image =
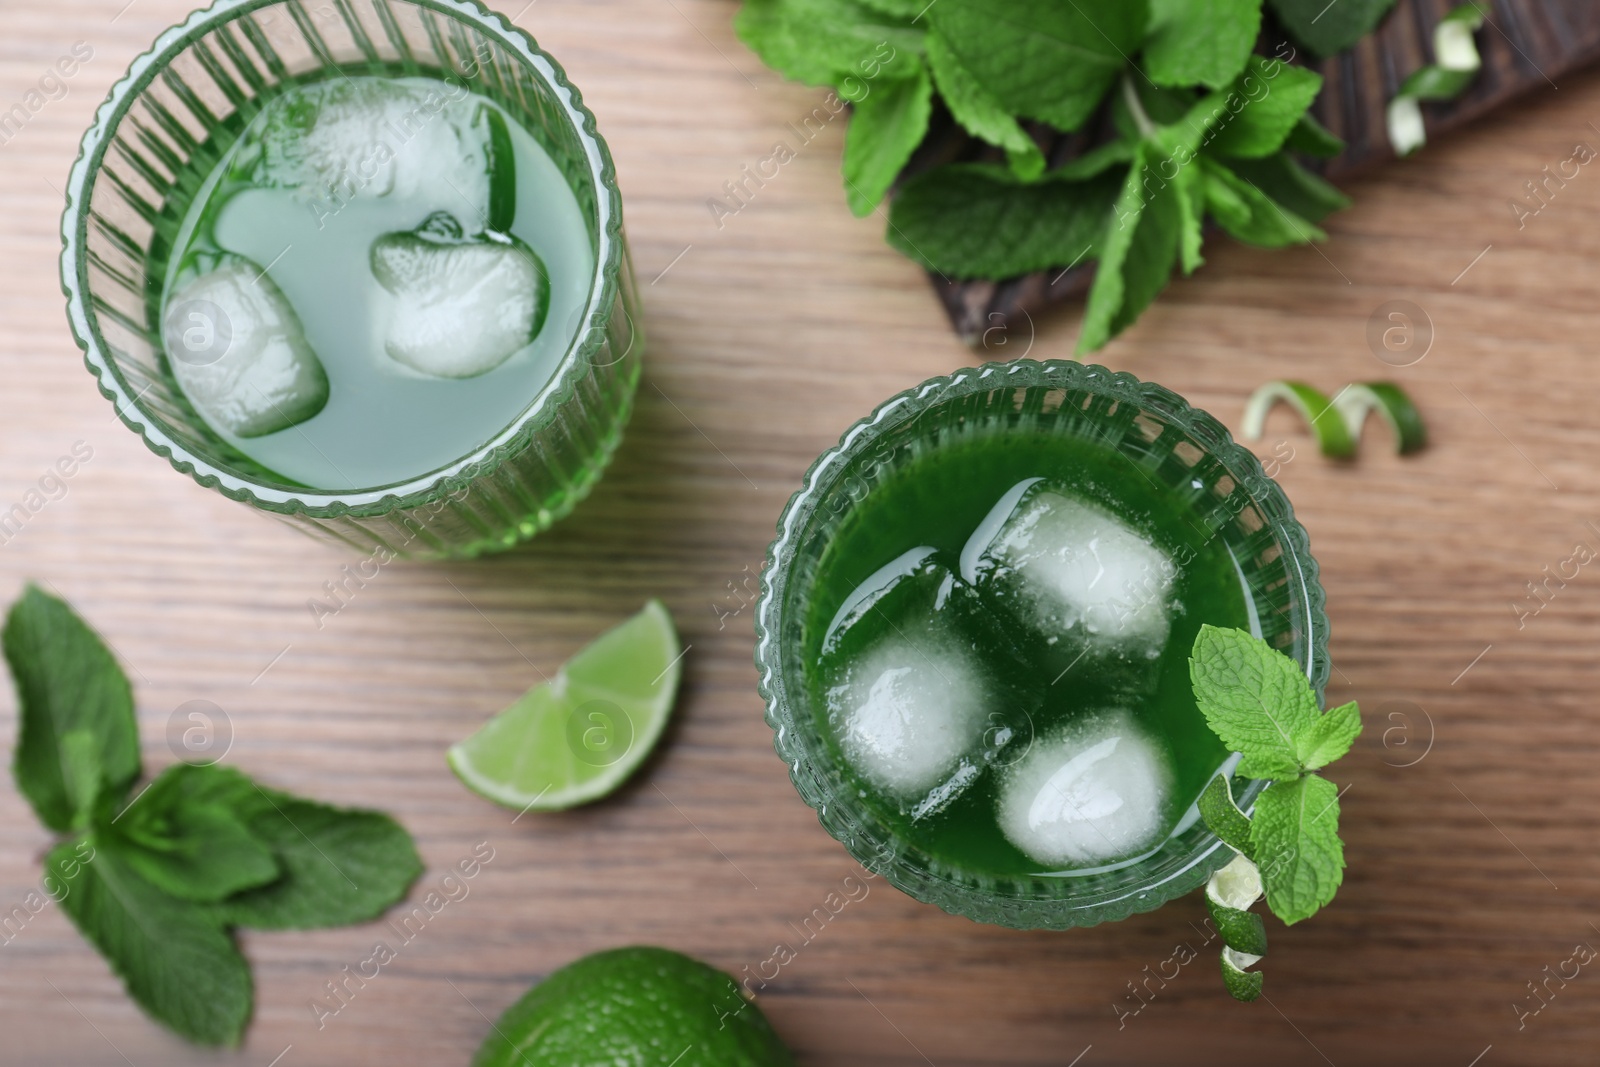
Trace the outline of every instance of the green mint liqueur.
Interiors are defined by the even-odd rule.
[[[584,214],[556,160],[501,106],[459,79],[336,73],[282,86],[243,126],[227,127],[202,149],[176,187],[194,194],[165,208],[173,236],[158,245],[162,336],[169,370],[190,405],[217,436],[283,480],[326,491],[371,488],[410,480],[470,454],[513,422],[549,381],[569,346],[586,306],[596,264]]]
[[[1136,862],[1195,821],[1194,801],[1230,754],[1207,725],[1192,694],[1187,657],[1202,623],[1256,631],[1241,572],[1222,539],[1205,536],[1199,517],[1178,493],[1155,484],[1118,452],[1063,434],[979,431],[945,439],[892,472],[850,508],[820,560],[809,592],[804,641],[808,693],[828,748],[859,796],[895,834],[953,873],[969,876],[1079,875]]]

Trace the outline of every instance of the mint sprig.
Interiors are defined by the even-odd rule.
[[[400,899],[422,869],[410,836],[394,820],[375,812],[342,810],[263,788],[237,770],[180,763],[168,768],[141,792],[130,794],[141,770],[131,688],[109,649],[68,605],[31,585],[8,612],[1,642],[18,691],[20,726],[13,770],[16,783],[47,827],[67,835],[47,854],[44,866],[60,905],[86,939],[101,952],[137,1003],[154,1018],[194,1042],[236,1044],[251,1013],[252,985],[249,967],[235,944],[232,928],[301,929],[369,920]]]
[[[1005,152],[1006,165],[954,163],[935,166],[906,181],[890,207],[887,239],[895,248],[949,279],[1001,279],[1048,269],[1098,263],[1077,349],[1091,352],[1137,320],[1179,267],[1186,275],[1200,266],[1208,218],[1241,242],[1273,248],[1322,240],[1318,222],[1348,201],[1299,165],[1295,155],[1330,156],[1343,146],[1307,112],[1323,85],[1319,74],[1283,61],[1293,53],[1285,41],[1274,58],[1251,54],[1262,36],[1263,0],[946,0],[931,5],[889,0],[746,0],[735,22],[740,36],[769,66],[802,83],[830,86],[855,108],[846,139],[843,166],[848,205],[859,216],[877,209],[927,134],[935,92],[967,133]],[[1095,147],[1051,170],[1025,121],[1069,132],[1090,129]],[[1393,1],[1344,0],[1339,32],[1370,25]],[[1316,11],[1301,21],[1297,0],[1272,0],[1275,12],[1326,44]]]
[[[1243,915],[1262,892],[1271,911],[1288,926],[1310,917],[1332,900],[1341,883],[1345,863],[1338,828],[1338,787],[1316,772],[1346,754],[1362,729],[1358,706],[1354,701],[1323,712],[1303,669],[1293,660],[1245,631],[1202,626],[1191,651],[1190,672],[1195,699],[1213,733],[1241,756],[1237,771],[1242,777],[1273,779],[1255,800],[1252,818],[1236,807],[1226,775],[1214,778],[1198,802],[1202,820],[1238,857],[1213,879],[1206,896],[1227,946],[1222,963],[1226,986],[1240,1000],[1253,1000],[1261,991],[1261,975],[1245,970],[1264,954],[1264,932],[1258,940]],[[1254,892],[1240,892],[1241,885],[1254,885]],[[1243,932],[1230,939],[1227,928]]]

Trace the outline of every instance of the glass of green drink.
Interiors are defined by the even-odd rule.
[[[194,480],[328,540],[399,556],[467,556],[508,547],[550,526],[588,492],[615,449],[632,407],[643,348],[612,160],[590,113],[560,67],[508,20],[468,0],[223,0],[163,33],[102,104],[69,179],[62,270],[70,323],[88,365],[125,424]]]
[[[800,794],[852,854],[916,898],[979,921],[1023,928],[1083,927],[1153,909],[1201,884],[1232,855],[1199,820],[1194,803],[1209,780],[1238,762],[1209,729],[1191,696],[1188,653],[1202,623],[1247,629],[1299,660],[1320,693],[1329,669],[1324,598],[1306,536],[1279,487],[1216,420],[1162,387],[1090,364],[1017,361],[937,377],[884,403],[816,461],[783,513],[767,562],[756,619],[756,662],[776,745]],[[1234,795],[1247,811],[1264,782],[1235,780]]]

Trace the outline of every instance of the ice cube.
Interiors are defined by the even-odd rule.
[[[998,821],[1006,839],[1036,862],[1054,866],[1087,866],[1135,855],[1152,847],[1166,827],[1170,770],[1161,754],[1126,712],[1114,710],[1091,714],[1069,725],[1058,737],[1040,740],[1006,772],[998,797]]]
[[[428,84],[387,78],[361,77],[332,79],[300,86],[270,102],[242,136],[229,176],[251,185],[301,189],[321,218],[334,213],[346,200],[392,196],[423,201],[429,210],[450,210],[475,221],[488,216],[491,195],[490,162],[493,151],[484,102],[443,82]]]
[[[162,335],[170,369],[191,404],[213,427],[241,438],[264,436],[308,420],[322,410],[329,398],[329,382],[322,363],[305,338],[301,323],[289,301],[261,267],[245,257],[226,253],[196,255],[185,269],[163,312]]]
[[[989,595],[989,603],[1009,612],[1027,628],[1041,632],[1052,646],[1065,636],[1068,647],[1115,648],[1156,655],[1168,636],[1176,568],[1167,553],[1117,516],[1051,482],[1033,478],[1014,487],[994,507],[969,540],[961,555],[962,576]]]
[[[845,600],[824,637],[821,661],[829,721],[846,760],[868,782],[897,799],[914,819],[937,814],[971,784],[1007,743],[1021,737],[1029,709],[1026,668],[1007,649],[985,646],[997,627],[983,615],[972,590],[937,559],[931,548],[910,551],[870,577]]]
[[[466,378],[489,372],[530,343],[541,326],[549,303],[549,286],[543,263],[523,242],[512,236],[488,232],[469,238],[463,237],[459,223],[446,213],[435,213],[417,231],[387,234],[374,241],[370,258],[375,279],[395,297],[380,328],[389,357],[421,373],[435,377]]]

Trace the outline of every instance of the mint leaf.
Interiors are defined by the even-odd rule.
[[[1144,72],[1156,85],[1184,87],[1200,84],[1215,89],[1225,87],[1242,71],[1259,34],[1262,0],[1150,0],[1150,32],[1143,49]]]
[[[733,21],[739,38],[770,67],[795,80],[818,86],[845,86],[848,79],[907,78],[920,66],[922,30],[904,25],[894,16],[850,0],[746,0]]]
[[[927,5],[927,0],[860,0],[861,5],[892,17],[908,20],[915,19]]]
[[[1201,249],[1203,242],[1203,221],[1207,206],[1207,180],[1197,159],[1191,159],[1187,165],[1180,168],[1174,181],[1180,231],[1179,261],[1184,274],[1188,275],[1203,264]]]
[[[1045,121],[1064,131],[1076,130],[1091,113],[1141,44],[1149,18],[1145,0],[1013,0],[939,0],[929,8],[926,16],[983,88],[1013,114]]]
[[[1080,181],[1100,175],[1122,164],[1131,164],[1137,149],[1138,137],[1112,141],[1094,148],[1050,171],[1046,181]],[[1119,179],[1115,184],[1119,187],[1121,183]]]
[[[1223,742],[1243,756],[1237,772],[1251,778],[1293,778],[1302,772],[1296,739],[1315,726],[1319,713],[1316,697],[1302,668],[1295,661],[1244,631],[1205,625],[1197,636],[1191,653],[1190,674],[1196,700],[1209,725]],[[1259,822],[1260,800],[1255,821]]]
[[[218,907],[228,923],[259,929],[305,929],[348,924],[373,919],[401,898],[423,868],[408,833],[392,819],[378,812],[341,809],[261,787],[245,775],[228,768],[182,765],[174,771],[191,780],[183,784],[188,797],[229,809],[256,839],[270,847],[282,872],[275,882],[230,897]]]
[[[83,859],[84,842],[65,842],[56,846],[45,859],[45,869],[62,888],[57,900],[80,932],[102,953],[135,1001],[154,1018],[191,1040],[214,1045],[236,1043],[251,1013],[252,984],[249,971],[231,936],[218,924],[210,911],[176,900],[140,877],[116,852],[89,841],[92,859]]]
[[[1228,233],[1242,242],[1260,247],[1277,248],[1323,239],[1326,235],[1322,230],[1271,199],[1257,187],[1225,166],[1203,157],[1200,162],[1207,176],[1207,205],[1211,213]]]
[[[1307,171],[1281,153],[1262,159],[1229,159],[1224,165],[1295,215],[1312,223],[1319,223],[1330,214],[1349,206],[1351,201],[1325,180]]]
[[[1019,178],[1032,179],[1042,175],[1046,160],[1036,142],[1004,107],[981,86],[974,75],[963,66],[953,51],[937,32],[929,32],[925,40],[926,56],[938,91],[958,123],[973,136],[1006,150],[1011,169]]]
[[[1340,758],[1348,752],[1362,728],[1357,702],[1350,702],[1329,710],[1321,715],[1312,728],[1296,739],[1299,761],[1308,770],[1316,770]]]
[[[270,849],[257,839],[227,807],[195,796],[191,786],[197,777],[182,765],[168,769],[113,820],[96,830],[103,849],[115,850],[129,867],[157,888],[181,900],[212,904],[240,891],[269,883],[279,876],[279,866]]]
[[[1345,142],[1326,128],[1308,112],[1301,116],[1284,142],[1284,149],[1322,158],[1330,158],[1339,154],[1345,148]]]
[[[1337,832],[1339,814],[1338,791],[1334,784],[1314,773],[1295,780],[1273,782],[1256,800],[1251,827],[1253,845],[1270,909],[1288,926],[1303,920],[1331,901],[1342,881],[1344,865],[1343,848]]]
[[[1277,152],[1320,92],[1323,79],[1314,71],[1253,55],[1226,98],[1225,111],[1215,117],[1213,130],[1205,145],[1206,150],[1214,155],[1244,158],[1261,158]],[[1243,101],[1235,113],[1232,101]]]
[[[119,799],[140,773],[140,753],[131,692],[125,675],[101,640],[65,603],[30,584],[8,614],[3,633],[3,649],[16,686],[19,708],[19,735],[12,768],[18,786],[46,827],[63,833],[86,825],[99,796]]]
[[[880,80],[864,87],[865,95],[853,102],[854,112],[846,134],[842,166],[850,209],[857,216],[869,215],[878,205],[925,135],[931,114],[932,84],[926,69],[919,65],[913,78],[897,81]]]
[[[1338,0],[1334,4],[1323,0],[1267,0],[1274,14],[1295,40],[1321,57],[1327,57],[1347,49],[1375,27],[1395,4],[1395,0]]]
[[[1161,177],[1160,167],[1171,162],[1159,147],[1147,140],[1139,145],[1112,211],[1112,217],[1103,240],[1099,264],[1089,295],[1077,349],[1080,354],[1098,349],[1133,322],[1167,283],[1178,253],[1181,212],[1174,183]]]
[[[1023,183],[1008,168],[991,162],[941,166],[908,180],[890,205],[889,243],[926,267],[952,277],[1004,278],[1093,260],[1121,182],[1108,174],[1081,183],[1057,179],[1053,173],[1038,183]]]

